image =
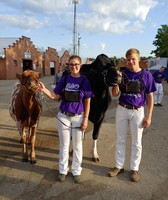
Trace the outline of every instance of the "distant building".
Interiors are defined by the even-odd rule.
[[[50,47],[45,51],[41,51],[36,48],[32,41],[27,37],[23,36],[20,38],[0,38],[0,79],[7,80],[16,78],[16,73],[20,73],[24,71],[25,70],[30,69],[39,72],[43,75],[45,76],[54,75],[60,66],[60,58],[56,49]],[[69,52],[65,51],[62,58],[61,59],[61,65],[65,66],[69,57]]]
[[[49,47],[48,48],[43,54],[43,74],[44,76],[55,75],[55,72],[58,70],[59,66],[59,57],[57,52],[56,49]]]
[[[61,69],[65,69],[67,66],[70,55],[69,51],[65,50],[63,54],[60,58],[60,66],[63,68]]]
[[[29,38],[22,36],[22,38],[0,38],[0,79],[5,79],[3,80],[11,79],[15,79],[16,77],[16,73],[19,73],[27,69],[29,69],[37,71],[41,73],[42,73],[42,55],[35,47],[33,43]]]
[[[148,66],[149,68],[157,65],[161,65],[165,67],[168,67],[168,58],[166,57],[155,57],[157,58],[152,58],[148,60]]]

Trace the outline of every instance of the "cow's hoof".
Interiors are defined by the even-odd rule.
[[[69,155],[72,156],[73,156],[73,150],[71,150],[70,152],[69,150]]]
[[[28,158],[22,158],[22,162],[28,162]]]
[[[101,162],[100,161],[99,157],[94,158],[93,156],[92,160],[97,163],[97,162]]]
[[[37,160],[30,160],[30,164],[35,165],[37,162]]]

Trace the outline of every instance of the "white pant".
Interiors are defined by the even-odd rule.
[[[143,130],[142,123],[144,116],[144,107],[142,107],[137,110],[136,109],[130,110],[119,105],[118,105],[116,113],[116,132],[117,136],[116,141],[116,167],[120,169],[124,168],[126,149],[126,138],[128,130],[128,126],[130,126],[131,138],[132,141],[131,146],[131,153],[130,166],[131,170],[134,170],[138,172],[141,159],[142,149],[142,136]]]
[[[159,105],[162,101],[164,92],[163,94],[163,87],[162,83],[155,83],[156,89],[156,91],[154,93],[154,104],[158,104],[159,102]]]
[[[83,115],[79,115],[71,117],[68,116],[59,112],[57,117],[58,117],[57,121],[57,125],[59,136],[59,173],[62,174],[67,174],[69,170],[68,164],[69,160],[69,151],[71,136],[72,138],[73,151],[72,168],[72,172],[73,176],[78,175],[80,175],[82,170],[81,163],[82,165],[83,149],[83,139],[84,133],[80,128],[83,119]]]

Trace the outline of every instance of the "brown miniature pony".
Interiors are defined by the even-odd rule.
[[[20,81],[21,82],[16,84],[13,92],[12,93],[11,99],[9,107],[9,111],[11,116],[15,121],[21,137],[21,141],[23,144],[23,150],[22,161],[24,162],[28,162],[28,144],[30,144],[30,163],[32,164],[36,164],[35,145],[36,135],[36,131],[40,115],[41,115],[42,111],[42,106],[40,98],[40,94],[38,90],[39,74],[39,73],[31,70],[27,70],[20,74],[16,74],[16,76]]]

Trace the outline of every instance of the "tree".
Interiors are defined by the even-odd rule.
[[[161,28],[159,28],[157,33],[155,37],[155,39],[157,40],[153,41],[153,45],[156,46],[156,50],[151,51],[151,54],[154,53],[156,57],[168,57],[168,25],[161,25]]]
[[[119,60],[120,59],[115,56],[111,57],[111,58],[114,62],[117,66],[119,62]]]

